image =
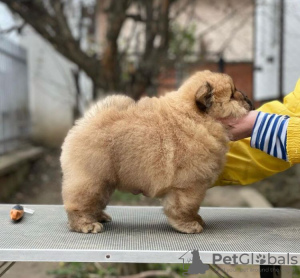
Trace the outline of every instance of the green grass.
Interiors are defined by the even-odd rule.
[[[121,192],[117,190],[112,194],[111,201],[115,202],[119,203],[118,202],[126,204],[135,204],[140,203],[143,199],[143,195],[139,194],[140,195],[135,195],[131,193],[127,193]]]
[[[141,194],[135,195],[131,193],[123,192],[116,190],[113,194],[110,200],[109,204],[112,205],[142,205],[155,206],[160,205],[160,201],[156,198],[148,198]]]
[[[293,266],[293,270],[292,275],[293,278],[299,278],[300,276],[300,266]]]

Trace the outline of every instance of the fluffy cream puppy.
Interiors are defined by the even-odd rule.
[[[100,222],[112,220],[104,211],[114,189],[135,193],[141,193],[146,196],[162,198],[164,210],[170,224],[177,230],[184,233],[201,233],[204,224],[198,212],[206,191],[215,181],[222,170],[227,150],[228,132],[218,119],[244,116],[252,107],[251,102],[240,92],[235,87],[232,80],[228,75],[203,71],[195,74],[184,83],[177,91],[171,92],[162,97],[144,98],[137,102],[126,96],[116,95],[105,98],[90,109],[75,125],[69,132],[62,146],[61,163],[63,174],[63,184],[62,191],[64,203],[68,216],[70,230],[96,233],[103,231],[103,226]]]

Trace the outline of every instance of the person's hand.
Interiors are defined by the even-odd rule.
[[[235,141],[245,138],[250,137],[255,123],[256,118],[258,114],[258,111],[253,110],[241,118],[238,119],[234,118],[230,118],[220,119],[218,120],[227,127],[229,131],[230,136],[230,140]]]

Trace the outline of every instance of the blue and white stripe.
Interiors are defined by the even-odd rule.
[[[286,152],[287,127],[289,121],[289,117],[261,112],[259,112],[254,125],[252,132],[251,139],[250,143],[251,147],[259,149],[275,157],[288,161],[288,158]]]

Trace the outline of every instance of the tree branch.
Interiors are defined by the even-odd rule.
[[[0,1],[6,4],[11,11],[18,14],[23,20],[34,28],[42,37],[50,42],[56,49],[60,53],[83,69],[90,78],[94,81],[98,79],[97,73],[101,65],[99,60],[89,56],[83,51],[82,51],[78,42],[72,35],[68,25],[67,20],[63,12],[63,6],[59,0],[54,1],[52,8],[56,11],[52,16],[44,5],[43,6],[41,1],[33,0],[24,2],[20,1],[0,0]]]
[[[172,20],[177,19],[177,17],[181,14],[185,13],[187,9],[190,6],[194,4],[195,0],[188,0],[185,2],[182,1],[182,4],[178,3],[178,9],[176,10],[175,11],[171,18]]]
[[[55,12],[56,17],[58,21],[60,28],[61,29],[57,30],[60,34],[66,38],[66,40],[74,39],[65,15],[64,14],[64,4],[62,1],[58,0],[53,0],[53,8]]]
[[[215,23],[209,26],[204,30],[201,32],[200,36],[206,35],[208,33],[213,31],[217,29],[221,26],[222,26],[228,21],[232,20],[233,17],[237,14],[238,10],[235,8],[226,15],[218,21]],[[249,6],[249,3],[245,3],[243,6],[242,4],[239,10],[243,10],[245,7]]]
[[[126,18],[129,18],[137,22],[146,22],[146,20],[142,18],[143,17],[139,14],[126,14]]]
[[[241,20],[231,31],[229,35],[223,42],[220,48],[219,53],[222,53],[227,48],[230,43],[241,29],[246,25],[248,20],[252,17],[252,14],[249,14],[245,19],[244,15]]]

